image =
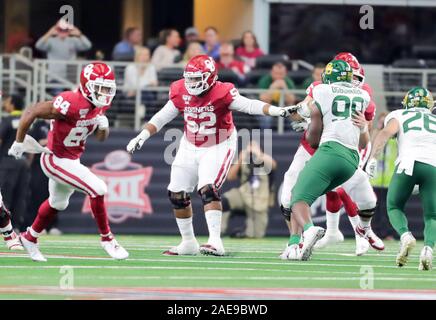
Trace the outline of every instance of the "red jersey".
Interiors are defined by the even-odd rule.
[[[371,121],[374,119],[376,110],[376,106],[374,101],[373,100],[373,91],[369,84],[365,83],[364,83],[361,88],[362,90],[366,91],[369,95],[371,99],[369,104],[364,113],[365,117],[367,121]],[[306,136],[307,132],[305,131],[301,139],[300,143],[311,156],[315,153],[316,149],[312,148],[306,138]],[[322,83],[321,81],[314,81],[306,90],[306,94],[312,98],[313,98],[313,88]],[[361,154],[366,154],[366,151]]]
[[[66,91],[60,94],[53,99],[53,105],[65,118],[61,119],[52,120],[48,137],[48,148],[52,151],[54,155],[60,158],[77,159],[81,156],[85,149],[86,138],[93,133],[97,127],[97,116],[104,113],[108,107],[102,108],[94,107],[80,92]]]
[[[199,96],[190,95],[187,91],[184,84],[184,78],[173,83],[170,88],[170,99],[176,107],[184,116],[184,129],[185,135],[189,142],[199,147],[206,147],[218,144],[224,141],[232,134],[234,127],[232,113],[229,108],[235,97],[239,95],[237,90],[232,83],[224,83],[217,81],[213,87],[204,94]]]

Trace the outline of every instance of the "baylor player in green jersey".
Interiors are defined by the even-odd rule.
[[[399,267],[404,266],[407,262],[410,252],[416,244],[416,240],[408,229],[408,222],[404,212],[405,205],[413,191],[415,184],[419,185],[419,193],[422,203],[424,214],[424,247],[421,252],[419,270],[430,270],[432,266],[433,247],[436,241],[436,115],[431,113],[434,108],[434,101],[430,91],[422,87],[415,87],[408,92],[402,102],[404,109],[396,110],[390,113],[385,120],[385,128],[376,136],[366,170],[370,176],[374,176],[377,164],[376,158],[382,151],[387,141],[396,134],[398,142],[398,156],[394,173],[388,189],[387,200],[387,209],[390,222],[401,238],[400,243],[400,250],[397,256],[396,262]]]
[[[301,250],[301,260],[308,260],[312,253],[313,246],[324,234],[324,229],[313,225],[311,218],[310,205],[320,196],[344,183],[354,174],[358,167],[359,159],[358,149],[366,147],[369,141],[368,124],[363,114],[371,99],[367,92],[352,85],[352,69],[347,62],[340,60],[333,60],[326,67],[322,77],[323,83],[313,89],[313,103],[306,110],[300,109],[296,111],[302,116],[311,118],[311,123],[307,132],[307,140],[314,147],[319,147],[315,154],[307,163],[305,167],[300,173],[297,181],[292,191],[291,204],[293,220],[303,229],[303,246]]]

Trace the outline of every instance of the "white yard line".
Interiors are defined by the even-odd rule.
[[[356,264],[340,264],[320,263],[308,261],[285,261],[275,262],[253,261],[235,261],[223,260],[220,258],[209,257],[212,258],[208,260],[192,259],[180,259],[178,256],[173,259],[170,258],[166,259],[158,259],[136,258],[130,258],[126,261],[145,262],[185,263],[206,264],[232,264],[255,265],[277,265],[284,266],[287,264],[290,266],[298,266],[303,267],[312,266],[335,267],[360,267],[363,263],[355,260]],[[45,255],[49,259],[61,259],[82,260],[109,261],[116,262],[113,259],[100,257],[89,257],[61,255]],[[0,255],[0,258],[22,258],[29,259],[27,255],[23,254],[11,254],[9,255]],[[369,261],[368,264],[378,268],[397,269],[399,268],[395,266],[377,265],[372,265]],[[402,269],[416,269],[413,267],[402,267]],[[350,263],[355,261],[346,261]],[[124,263],[123,261],[118,263]]]
[[[317,270],[309,271],[305,270],[283,269],[248,268],[217,267],[201,267],[197,266],[193,267],[165,266],[69,266],[73,269],[95,269],[99,270],[103,269],[112,270],[193,270],[216,271],[239,271],[244,272],[248,271],[282,273],[307,273],[309,272],[315,274],[330,274],[353,275],[360,274],[360,271],[353,272],[328,270],[324,271]],[[0,269],[22,269],[37,270],[52,269],[57,270],[65,266],[43,266],[45,265],[35,266],[9,265],[1,265]],[[384,272],[379,274],[384,277],[386,276],[405,277],[422,277],[424,274],[415,274],[396,272],[394,273]],[[22,276],[15,277],[8,274],[7,278],[22,278]],[[375,274],[376,279],[379,279],[376,272]],[[124,276],[119,275],[120,278],[124,279]],[[81,274],[76,276],[82,278]],[[43,276],[35,278],[44,278]],[[209,279],[214,279],[214,277],[210,277]],[[112,275],[111,279],[113,279]]]

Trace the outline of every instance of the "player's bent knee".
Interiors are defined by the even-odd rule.
[[[49,203],[50,207],[59,211],[63,211],[64,210],[68,207],[69,203],[69,199],[57,199],[49,198]]]
[[[94,186],[94,189],[93,189],[96,194],[96,196],[105,196],[103,195],[107,194],[108,190],[106,183],[104,181],[100,180],[99,183]]]
[[[177,192],[173,192],[168,190],[168,195],[169,199],[172,204],[174,209],[179,210],[184,209],[190,206],[191,202],[190,194],[184,191]]]
[[[204,206],[212,202],[217,201],[221,201],[221,197],[219,192],[215,185],[212,184],[208,184],[201,188],[198,192],[202,200]]]
[[[376,209],[375,206],[374,208],[362,210],[359,210],[359,213],[358,213],[361,218],[364,218],[369,219],[373,217],[375,213]]]

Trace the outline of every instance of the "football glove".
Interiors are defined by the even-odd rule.
[[[291,126],[294,131],[298,132],[302,132],[308,129],[309,123],[303,120],[304,121],[295,121],[291,122]]]
[[[367,163],[366,166],[365,170],[369,177],[373,178],[375,176],[377,169],[377,160],[374,158],[370,158]]]
[[[126,149],[129,153],[133,153],[136,150],[140,150],[142,147],[145,141],[150,137],[150,133],[148,130],[144,129],[134,138],[129,142],[126,148]]]
[[[97,123],[98,127],[100,130],[104,130],[109,128],[109,123],[108,118],[104,115],[99,115],[95,118],[97,119]]]
[[[17,158],[15,159],[20,159],[22,156],[24,152],[24,146],[22,142],[20,142],[14,141],[14,142],[8,151],[8,155]]]

